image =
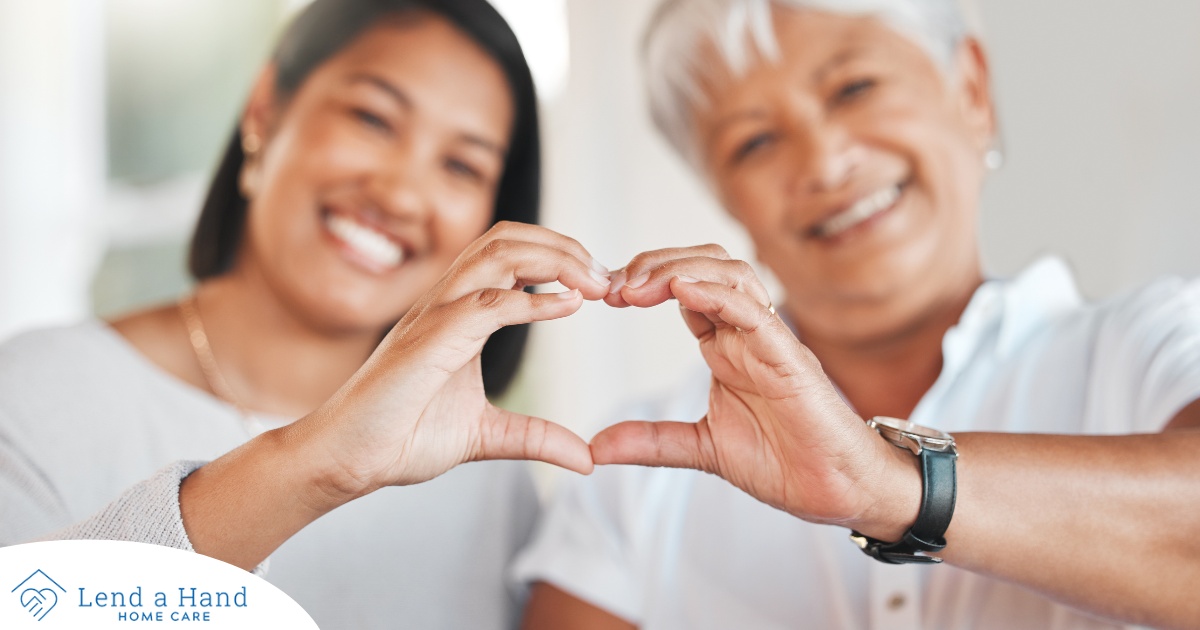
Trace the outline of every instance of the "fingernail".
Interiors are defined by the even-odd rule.
[[[609,294],[616,294],[624,287],[626,275],[624,271],[618,271],[611,279]]]
[[[626,288],[635,289],[645,284],[648,280],[650,274],[646,273],[634,278],[625,284]]]
[[[698,280],[689,276],[681,275],[676,277],[680,282],[689,283],[697,283]]]
[[[598,272],[594,270],[589,270],[589,273],[592,279],[599,285],[603,287],[608,287],[610,284],[610,280],[608,276],[602,275]]]
[[[561,292],[555,294],[559,299],[566,300],[574,299],[580,292],[574,288],[573,290]]]
[[[610,277],[611,273],[609,269],[600,263],[596,259],[592,258],[590,262],[590,266],[592,269],[606,278]]]

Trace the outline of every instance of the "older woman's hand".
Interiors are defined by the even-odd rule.
[[[748,263],[732,260],[720,246],[709,246],[642,253],[615,277],[629,280],[605,299],[612,306],[650,307],[675,297],[712,373],[708,414],[698,422],[623,422],[601,431],[591,442],[595,464],[630,464],[691,468],[717,474],[762,501],[811,522],[843,524],[873,536],[897,538],[915,519],[921,484],[914,457],[889,445],[845,404],[813,356],[770,309],[768,295]]]

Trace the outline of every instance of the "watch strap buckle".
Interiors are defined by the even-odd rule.
[[[852,530],[849,538],[867,555],[881,562],[889,564],[904,564],[915,563],[934,564],[943,562],[942,558],[922,554],[923,551],[939,551],[945,547],[945,542],[942,538],[940,546],[931,544],[906,534],[905,538],[898,542],[890,543],[871,538]],[[910,540],[915,541],[917,545],[910,544]]]

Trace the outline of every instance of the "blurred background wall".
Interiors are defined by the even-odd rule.
[[[248,86],[284,21],[304,0],[37,0],[0,0],[0,338],[31,327],[112,314],[187,291],[183,262],[186,241],[210,170],[229,135]],[[1200,208],[1194,183],[1200,167],[1200,0],[1057,0],[975,0],[967,9],[982,26],[995,74],[1007,163],[987,184],[982,227],[986,268],[992,275],[1009,276],[1042,253],[1059,252],[1074,266],[1086,295],[1102,298],[1166,273],[1200,274]],[[753,257],[744,237],[652,130],[644,110],[635,50],[653,0],[497,0],[527,48],[543,98],[547,162],[546,224],[581,239],[601,261],[615,268],[640,250],[717,241],[739,257]],[[612,421],[622,401],[651,394],[678,381],[700,357],[672,307],[637,313],[588,305],[579,316],[537,327],[530,359],[509,404],[589,432],[596,423]]]

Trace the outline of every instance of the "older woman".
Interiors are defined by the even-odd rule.
[[[1200,284],[1168,279],[1098,306],[1082,302],[1065,265],[1051,258],[1037,263],[1010,281],[984,281],[976,237],[978,198],[992,152],[995,122],[985,53],[965,31],[953,0],[670,0],[661,7],[645,40],[648,82],[655,121],[753,237],[758,257],[778,275],[788,296],[778,314],[750,269],[711,247],[643,253],[615,276],[611,305],[649,307],[675,297],[711,371],[683,394],[642,413],[644,418],[702,421],[622,423],[601,432],[591,443],[595,463],[627,463],[708,471],[611,467],[569,486],[547,517],[535,542],[518,562],[518,577],[540,583],[527,609],[526,628],[1091,628],[1131,623],[1200,627],[1200,480]]]

